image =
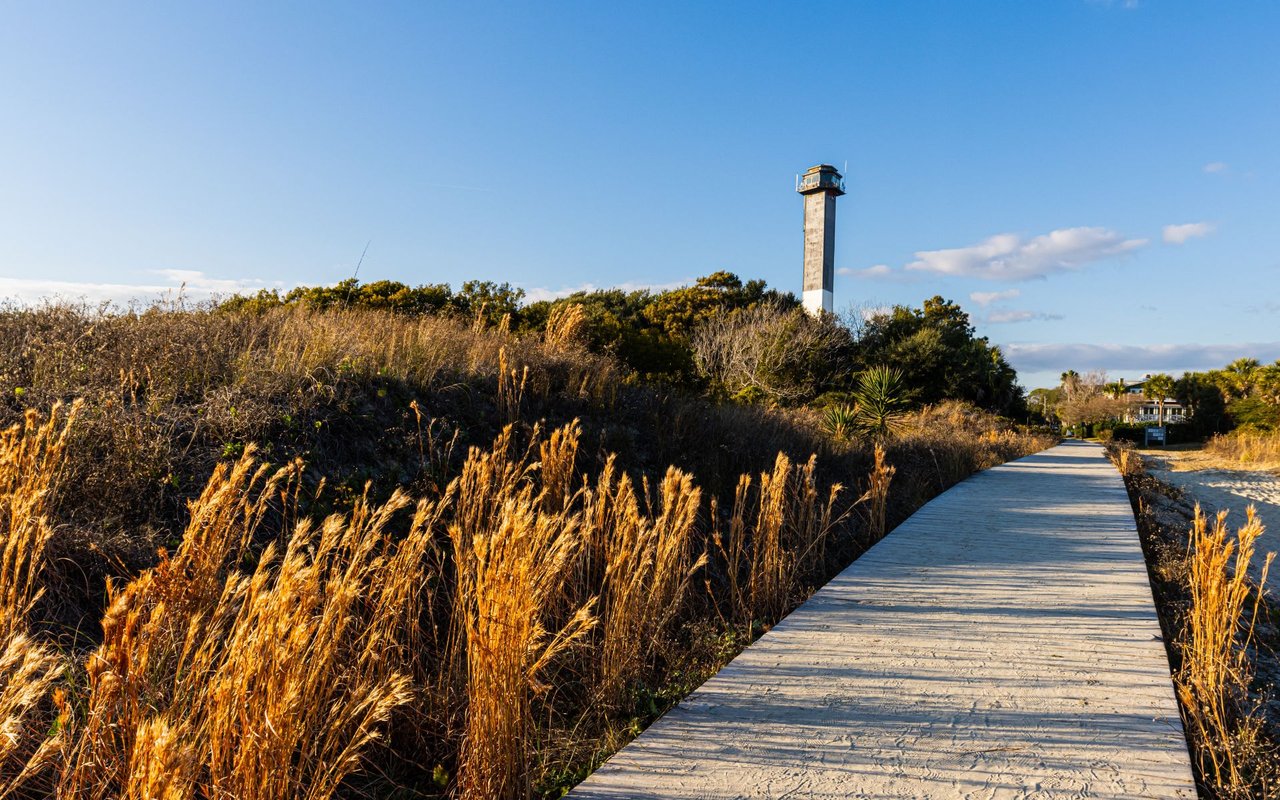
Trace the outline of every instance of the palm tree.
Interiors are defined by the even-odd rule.
[[[1125,383],[1120,381],[1106,383],[1102,388],[1103,393],[1115,399],[1121,399],[1127,391]]]
[[[1143,388],[1144,395],[1150,400],[1154,401],[1157,406],[1157,424],[1164,424],[1164,406],[1168,397],[1174,391],[1174,379],[1166,373],[1153,375],[1146,379]]]
[[[1260,361],[1250,358],[1242,358],[1232,361],[1223,371],[1227,377],[1233,391],[1239,397],[1247,397],[1252,393],[1253,381],[1256,372],[1260,366]]]
[[[1068,370],[1060,375],[1061,387],[1067,395],[1071,395],[1075,393],[1079,385],[1081,378],[1080,374],[1075,370]]]

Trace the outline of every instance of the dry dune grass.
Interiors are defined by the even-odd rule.
[[[1245,524],[1232,535],[1226,523],[1226,511],[1210,522],[1197,506],[1187,551],[1186,574],[1190,595],[1181,642],[1182,667],[1175,676],[1179,697],[1191,723],[1201,775],[1225,797],[1250,797],[1258,786],[1255,765],[1265,746],[1261,740],[1261,722],[1249,689],[1255,673],[1248,653],[1255,644],[1254,635],[1266,576],[1275,554],[1266,554],[1259,585],[1254,585],[1247,576],[1263,526],[1250,506]]]
[[[616,471],[611,458],[594,480],[576,471],[580,430],[572,424],[520,446],[511,425],[486,449],[473,448],[459,474],[438,496],[414,504],[400,492],[381,505],[362,498],[350,513],[313,521],[298,511],[298,464],[269,469],[250,447],[233,463],[220,464],[191,508],[183,541],[154,567],[112,590],[99,645],[78,666],[70,656],[36,642],[24,619],[39,596],[43,545],[50,535],[40,505],[61,473],[69,427],[55,414],[41,424],[34,415],[0,439],[0,486],[7,511],[3,574],[5,642],[0,671],[6,793],[46,791],[67,798],[167,797],[328,798],[369,763],[397,717],[434,741],[447,787],[463,798],[526,797],[534,789],[539,734],[533,706],[553,690],[586,728],[625,706],[633,681],[650,681],[664,645],[690,611],[695,580],[712,562],[700,524],[704,499],[689,475],[673,468],[653,487]],[[715,566],[739,592],[729,607],[736,620],[774,621],[789,610],[821,567],[823,543],[834,528],[839,487],[819,492],[815,459],[798,466],[780,454],[772,471],[743,480]],[[287,534],[254,551],[264,519],[273,514],[296,520]],[[80,668],[82,681],[62,677]]]
[[[400,603],[404,579],[422,579],[418,561],[415,575],[396,575],[388,570],[420,551],[438,517],[431,503],[422,503],[398,548],[392,545],[387,523],[410,503],[402,494],[375,508],[361,502],[348,517],[332,516],[318,525],[300,521],[284,545],[269,544],[252,569],[244,567],[247,542],[294,468],[270,472],[248,452],[232,466],[219,469],[192,508],[192,522],[178,551],[124,587],[114,598],[103,622],[104,642],[88,657],[84,710],[74,721],[59,788],[61,796],[93,798],[175,796],[259,798],[329,797],[360,762],[361,753],[396,708],[412,698],[409,653],[413,605]]]
[[[816,585],[924,500],[974,471],[1037,449],[1048,442],[1004,432],[991,418],[952,403],[920,412],[886,448],[824,447],[804,415],[665,399],[650,391],[624,392],[614,361],[582,351],[574,318],[559,319],[544,342],[442,318],[398,318],[372,312],[285,309],[252,318],[198,311],[96,316],[56,309],[0,313],[0,374],[10,406],[53,407],[47,419],[29,411],[0,440],[0,798],[306,798],[399,796],[403,783],[428,796],[478,798],[553,796],[804,598]],[[97,608],[74,596],[60,569],[102,558],[98,525],[142,550],[163,542],[164,553],[116,571]],[[352,466],[351,452],[365,451],[385,473],[407,472],[412,493],[345,480],[326,487],[315,472]],[[819,476],[818,461],[785,454],[822,452],[823,470],[868,483],[859,500]],[[81,604],[82,638],[46,624],[45,612]],[[427,403],[474,418],[463,454],[459,426],[423,415]],[[548,429],[530,421],[565,406],[599,417]],[[51,557],[60,535],[85,528],[89,545]],[[54,402],[79,393],[87,402],[68,411]]]
[[[1225,511],[1209,519],[1198,506],[1189,507],[1180,491],[1155,479],[1130,443],[1114,443],[1107,448],[1124,476],[1134,502],[1162,624],[1169,646],[1174,682],[1202,796],[1228,800],[1276,797],[1280,789],[1280,747],[1271,700],[1265,677],[1275,669],[1275,621],[1272,601],[1264,585],[1275,554],[1258,551],[1264,526],[1252,507],[1247,508],[1245,523],[1234,531],[1228,525]]]
[[[713,543],[725,570],[727,606],[733,622],[751,627],[753,623],[777,621],[794,605],[796,587],[813,578],[824,562],[824,545],[835,525],[842,521],[836,510],[836,501],[843,488],[838,483],[831,486],[826,497],[821,495],[815,476],[816,458],[798,466],[779,453],[772,471],[761,473],[757,478],[744,474],[740,479],[726,529],[713,533]]]
[[[52,646],[37,640],[32,631],[32,615],[45,589],[41,575],[52,530],[48,517],[48,500],[62,476],[69,431],[79,409],[76,405],[65,413],[57,405],[42,423],[34,412],[28,413],[23,423],[0,433],[0,652],[0,798],[16,796],[23,788],[48,789],[48,775],[64,742],[65,712],[65,701],[56,695],[67,666],[61,653]]]
[[[1206,444],[1205,452],[1229,464],[1244,466],[1269,467],[1280,467],[1280,433],[1248,430],[1237,430],[1230,433],[1213,436]]]

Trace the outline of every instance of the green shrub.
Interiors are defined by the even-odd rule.
[[[1111,437],[1108,441],[1113,440],[1125,441],[1140,445],[1145,443],[1145,430],[1150,427],[1155,427],[1155,423],[1119,423],[1108,429]],[[1179,444],[1193,442],[1198,440],[1195,431],[1195,427],[1190,424],[1183,423],[1166,425],[1166,444]]]

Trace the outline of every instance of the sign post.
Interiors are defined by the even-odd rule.
[[[1163,447],[1166,443],[1166,430],[1164,426],[1155,426],[1145,428],[1145,441],[1144,446],[1149,447],[1154,443],[1158,443]]]

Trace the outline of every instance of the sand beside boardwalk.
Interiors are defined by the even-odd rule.
[[[1254,580],[1258,578],[1266,552],[1280,552],[1280,471],[1261,469],[1252,470],[1224,467],[1198,450],[1142,450],[1142,454],[1149,464],[1150,472],[1159,479],[1182,490],[1190,502],[1198,502],[1210,514],[1223,510],[1229,511],[1228,523],[1237,526],[1243,522],[1247,506],[1253,504],[1267,529],[1259,541],[1259,554],[1255,556],[1250,572]],[[1275,595],[1279,577],[1274,566],[1267,583]]]

